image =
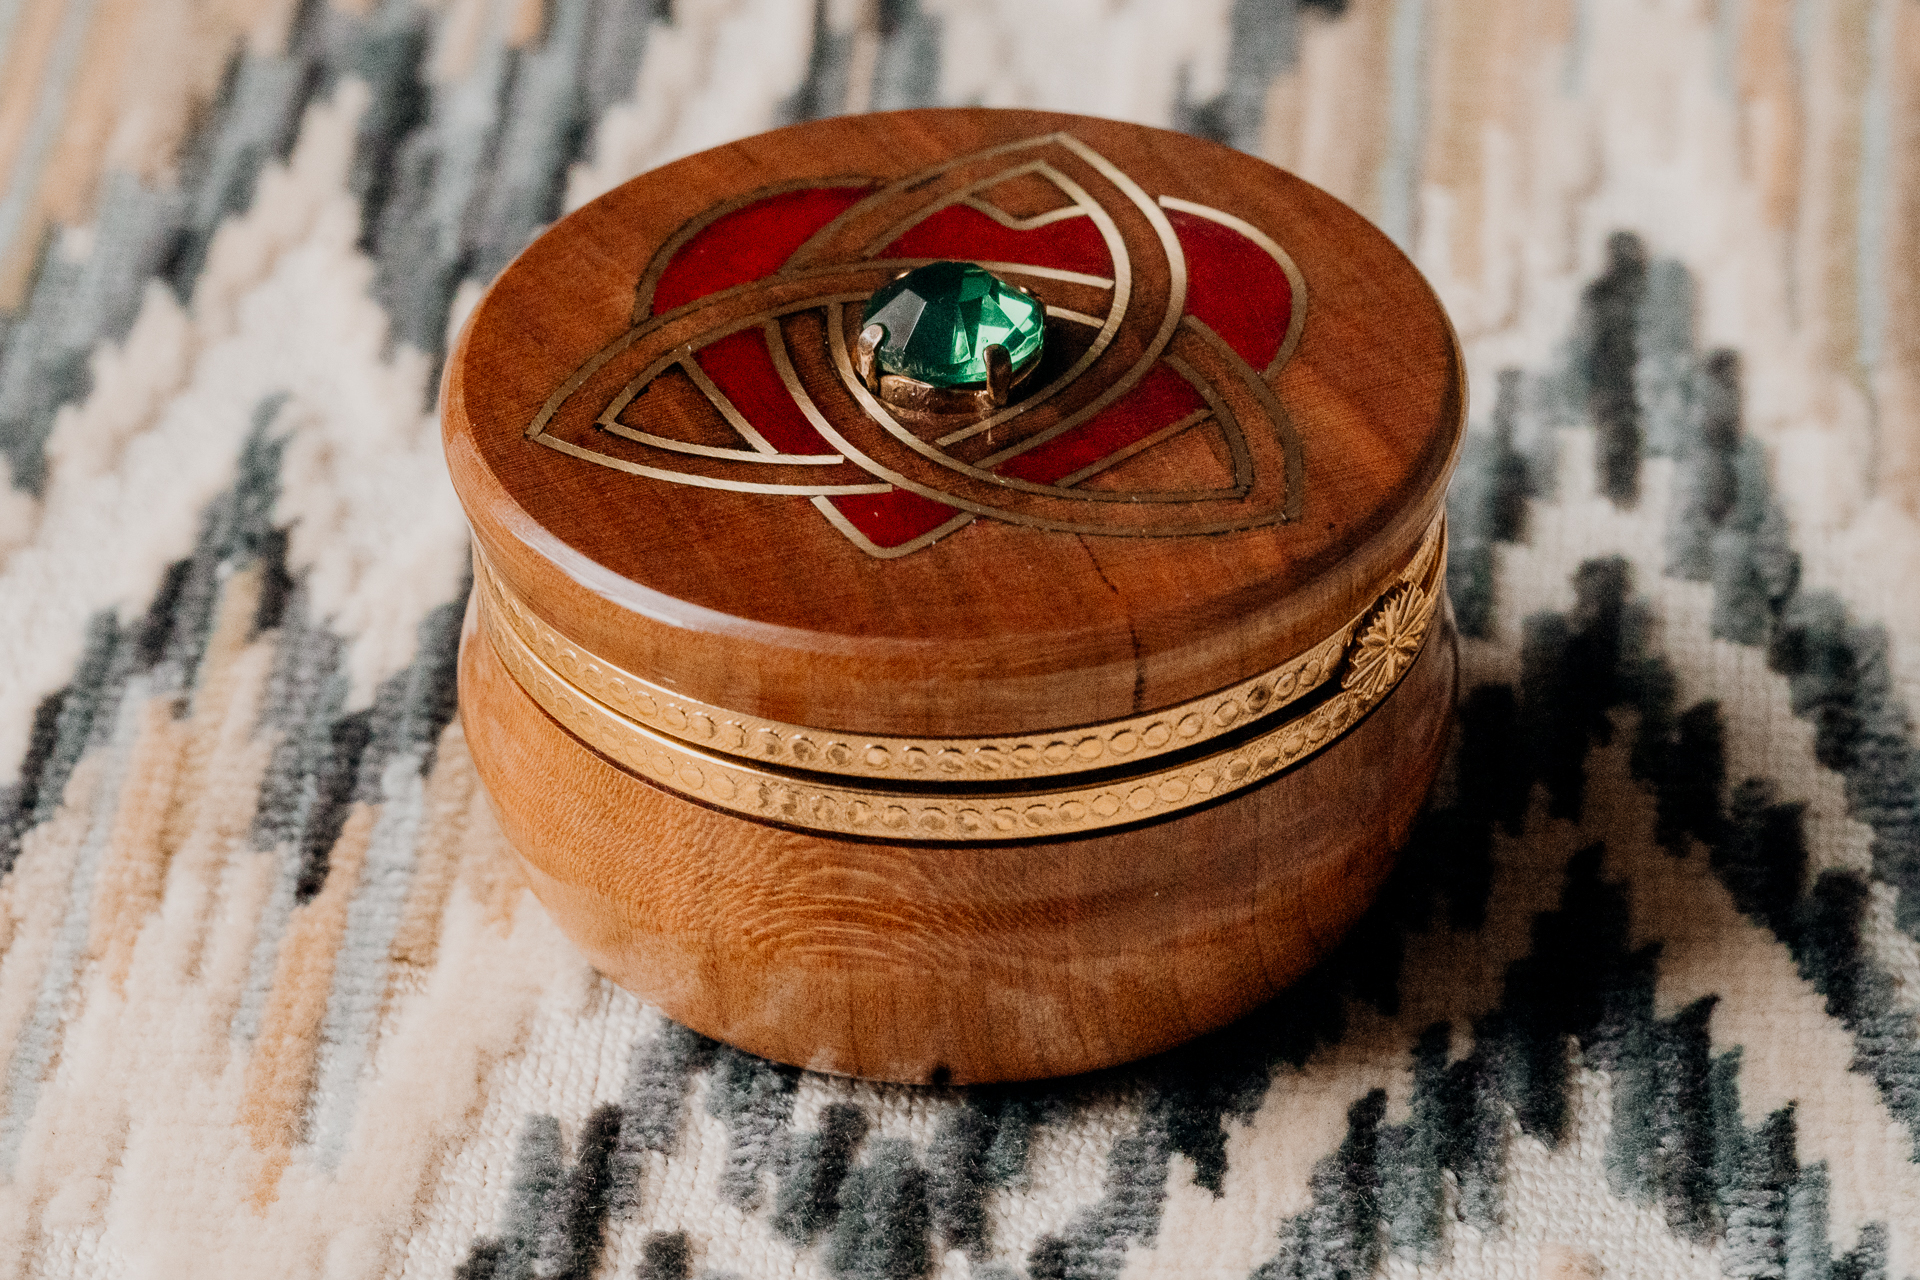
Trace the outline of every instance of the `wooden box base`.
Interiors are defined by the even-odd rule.
[[[1419,657],[1390,696],[1344,735],[1296,767],[1222,801],[1157,822],[1089,837],[968,847],[870,842],[793,831],[705,808],[611,763],[548,716],[510,676],[469,612],[460,661],[460,705],[470,749],[503,828],[550,914],[597,968],[695,1030],[769,1058],[817,1070],[903,1082],[992,1082],[1073,1074],[1153,1054],[1227,1022],[1276,994],[1322,957],[1372,901],[1440,766],[1454,703],[1458,659],[1450,614],[1443,604]]]

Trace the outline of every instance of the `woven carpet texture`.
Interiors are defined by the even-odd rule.
[[[1895,1280],[1920,1274],[1920,34],[1917,0],[0,0],[0,1034],[0,1277],[916,1278],[1746,1277]],[[480,794],[454,711],[452,661],[467,584],[465,528],[441,462],[433,402],[448,338],[490,277],[551,219],[661,161],[803,117],[933,103],[1044,106],[1134,119],[1218,138],[1293,169],[1361,209],[1416,258],[1456,319],[1474,384],[1469,439],[1451,499],[1451,591],[1466,637],[1460,730],[1445,778],[1382,900],[1334,959],[1278,1002],[1189,1050],[1089,1079],[973,1091],[878,1087],[776,1067],[680,1029],[588,969],[527,893]]]

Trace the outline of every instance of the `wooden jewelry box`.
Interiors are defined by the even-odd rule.
[[[542,903],[598,968],[693,1028],[767,1057],[827,1071],[904,1081],[990,1082],[1078,1072],[1156,1052],[1236,1017],[1301,976],[1363,911],[1388,870],[1437,770],[1452,715],[1457,659],[1445,593],[1443,495],[1462,431],[1466,387],[1454,336],[1430,289],[1391,242],[1330,195],[1255,159],[1191,137],[1072,115],[966,109],[841,118],[781,130],[687,158],[635,179],[560,221],[504,272],[475,310],[445,370],[442,417],[450,471],[473,528],[475,583],[461,658],[460,705],[474,761]]]

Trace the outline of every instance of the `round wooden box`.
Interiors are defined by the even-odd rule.
[[[1368,905],[1434,778],[1452,714],[1457,659],[1445,597],[1443,495],[1461,434],[1466,388],[1449,322],[1416,270],[1377,230],[1327,194],[1254,158],[1184,136],[1102,120],[1014,111],[940,110],[834,119],[750,138],[646,173],[560,221],[505,271],[475,310],[444,375],[443,419],[450,470],[474,530],[475,585],[461,660],[460,705],[474,760],[540,899],[597,967],[695,1030],[806,1068],[903,1081],[989,1082],[1077,1072],[1156,1052],[1236,1017],[1302,975]],[[905,271],[933,261],[973,262],[1044,307],[1044,346],[1009,392],[1004,371],[929,408],[867,363],[866,300]]]

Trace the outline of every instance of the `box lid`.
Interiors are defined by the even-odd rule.
[[[446,367],[442,413],[450,470],[475,532],[480,587],[579,672],[706,736],[793,724],[854,735],[987,738],[1127,720],[1195,703],[1347,638],[1432,538],[1464,419],[1464,374],[1450,326],[1424,280],[1386,237],[1333,197],[1261,161],[1203,140],[1109,120],[959,108],[840,118],[779,130],[686,158],[634,179],[558,222],[503,273],[477,307]],[[1048,314],[1039,362],[1002,403],[957,416],[919,416],[871,386],[858,366],[864,302],[904,270],[934,260],[972,261],[1037,298]]]

